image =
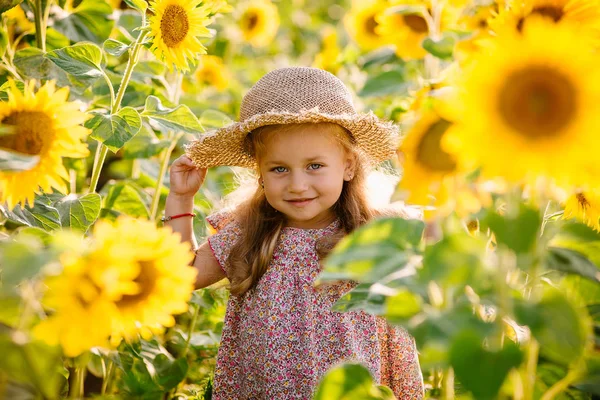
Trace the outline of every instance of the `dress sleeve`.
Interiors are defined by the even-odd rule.
[[[228,277],[229,264],[228,260],[231,249],[236,242],[240,235],[241,231],[239,223],[234,218],[232,211],[221,211],[205,217],[209,224],[212,235],[207,238],[210,248],[224,273]]]
[[[381,317],[377,317],[378,332],[380,345],[381,367],[381,384],[388,386],[399,400],[405,400],[422,399],[424,396],[424,390],[423,379],[418,358],[416,347],[414,340],[407,331],[399,327],[390,326],[385,319]]]

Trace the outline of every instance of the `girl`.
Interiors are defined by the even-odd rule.
[[[215,373],[213,399],[310,399],[321,377],[335,364],[345,361],[360,362],[369,369],[377,381],[390,387],[399,399],[417,399],[423,397],[423,385],[414,340],[403,330],[389,327],[384,320],[361,311],[341,313],[331,311],[332,305],[356,284],[344,281],[316,287],[312,284],[322,268],[321,261],[340,238],[382,213],[371,208],[366,199],[365,181],[368,168],[392,156],[397,146],[397,132],[393,124],[381,122],[372,114],[356,114],[348,90],[338,78],[320,69],[298,67],[278,69],[264,76],[242,100],[240,122],[221,129],[187,146],[187,154],[174,161],[170,171],[170,192],[166,203],[165,220],[196,248],[191,219],[194,195],[203,183],[207,167],[218,165],[244,166],[256,170],[259,184],[253,196],[233,210],[216,213],[206,218],[217,232],[196,250],[194,266],[199,270],[197,288],[205,287],[227,277],[231,290]]]

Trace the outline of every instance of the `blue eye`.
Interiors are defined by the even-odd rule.
[[[275,171],[277,173],[282,173],[286,171],[286,168],[285,167],[277,166],[279,167],[275,167],[271,169],[271,171]]]
[[[322,164],[314,163],[309,165],[309,169],[316,170],[321,168],[322,166]]]

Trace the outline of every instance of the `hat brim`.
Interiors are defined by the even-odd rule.
[[[252,154],[248,153],[244,146],[245,137],[253,130],[263,126],[281,124],[319,123],[326,122],[336,123],[348,130],[352,135],[357,145],[365,155],[369,164],[375,165],[393,157],[398,146],[399,132],[398,127],[391,122],[381,120],[371,112],[367,113],[338,114],[334,115],[320,112],[316,108],[298,113],[272,112],[256,115],[242,122],[235,123],[212,132],[206,133],[200,138],[185,145],[186,155],[191,158],[195,165],[202,168],[208,168],[216,166],[236,166],[250,168],[257,168],[256,161]]]

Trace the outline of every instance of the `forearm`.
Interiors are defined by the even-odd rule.
[[[165,216],[170,216],[187,213],[193,213],[193,196],[183,196],[174,195],[170,193],[167,197],[165,207]],[[178,232],[181,236],[182,242],[189,242],[194,250],[197,246],[196,239],[193,230],[193,218],[189,217],[183,217],[164,222],[166,226],[170,226],[174,232]]]

